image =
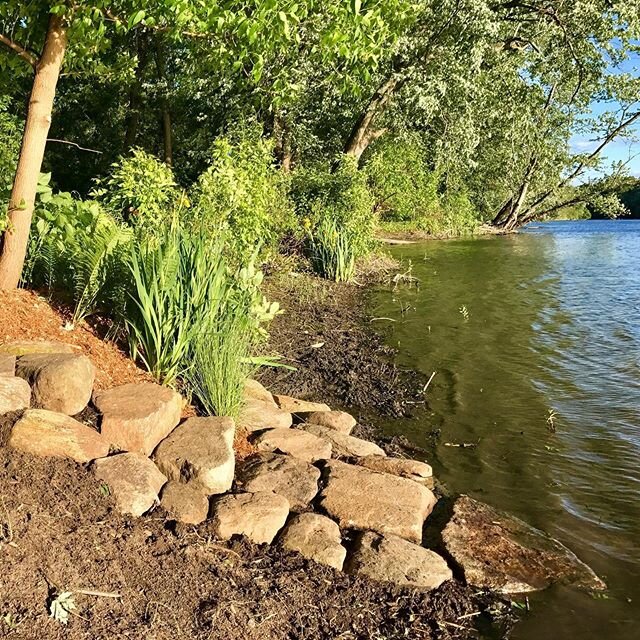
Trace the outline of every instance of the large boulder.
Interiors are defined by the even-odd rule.
[[[254,443],[258,451],[271,452],[276,452],[289,455],[311,463],[318,460],[331,458],[332,449],[331,443],[327,440],[301,430],[284,428],[267,430],[254,439]]]
[[[16,359],[16,355],[10,355],[0,354],[0,376],[15,376]]]
[[[336,520],[342,529],[372,530],[382,534],[393,534],[419,544],[422,539],[422,528],[425,520],[431,512],[436,503],[436,498],[432,492],[416,482],[387,474],[376,473],[363,468],[332,459],[325,464],[326,482],[320,497],[320,506],[332,517]]]
[[[244,385],[244,395],[245,401],[252,399],[265,402],[277,408],[277,405],[272,394],[260,383],[253,379],[246,379]]]
[[[87,405],[91,398],[95,376],[95,368],[90,359],[84,355],[72,354],[34,354],[22,356],[18,359],[16,367],[16,375],[28,381],[32,387],[32,404],[36,407],[70,415],[75,415],[81,412]]]
[[[249,432],[275,428],[289,428],[292,424],[292,418],[291,414],[278,408],[273,402],[253,397],[247,397],[240,411],[237,421],[238,427]]]
[[[31,389],[28,383],[24,380],[20,378],[4,376],[0,376],[0,415],[11,412],[23,410],[29,408],[31,397]]]
[[[302,400],[285,395],[274,394],[273,397],[278,406],[281,409],[288,412],[297,414],[301,412],[311,412],[330,411],[330,407],[326,404]]]
[[[52,341],[17,340],[0,345],[0,354],[19,356],[31,354],[71,354],[80,352],[80,348],[69,344]]]
[[[410,459],[394,458],[384,456],[368,456],[357,459],[356,464],[371,470],[407,478],[424,484],[430,480],[433,474],[431,466],[423,462]]]
[[[330,519],[322,515],[314,513],[302,513],[293,517],[279,538],[282,547],[289,550],[296,551],[305,557],[315,561],[341,570],[346,556],[346,549],[341,544],[341,534],[338,525]]]
[[[597,590],[605,589],[606,585],[590,568],[559,542],[515,517],[498,512],[489,506],[464,495],[455,500],[452,516],[442,533],[442,539],[446,550],[461,569],[468,584],[504,593],[520,593],[543,589],[556,582],[569,583],[582,588]]]
[[[188,524],[199,524],[207,519],[209,507],[209,498],[196,486],[175,481],[169,481],[162,490],[160,505],[165,509],[170,518]]]
[[[95,395],[94,404],[102,415],[101,432],[107,440],[120,450],[140,453],[149,456],[155,448],[176,426],[180,420],[182,408],[182,397],[171,389],[152,383],[131,383],[104,391]]]
[[[417,587],[428,590],[435,589],[447,580],[453,579],[452,572],[443,558],[434,552],[393,535],[382,535],[369,531],[359,535],[345,568],[348,573],[362,575],[377,581],[390,582],[403,586]]]
[[[13,427],[8,443],[11,447],[30,454],[45,457],[56,457],[69,458],[82,463],[107,456],[109,452],[109,443],[97,432],[93,429],[64,414],[39,409],[27,410]]]
[[[333,457],[361,457],[373,455],[378,456],[386,456],[384,450],[374,443],[343,433],[327,427],[314,424],[306,424],[301,427],[307,432],[322,438],[332,443]]]
[[[206,494],[219,494],[228,491],[233,483],[235,464],[233,445],[235,428],[234,421],[227,417],[191,417],[180,425],[164,440],[159,444],[154,454],[154,459],[158,467],[165,476],[171,480],[198,484]]]
[[[243,535],[256,543],[271,543],[280,529],[284,526],[289,512],[289,503],[283,496],[268,492],[257,492],[222,496],[212,503],[211,517],[214,534],[221,539],[228,539],[236,535]]]
[[[117,507],[122,513],[129,514],[139,517],[153,507],[158,501],[158,495],[167,479],[157,468],[151,460],[142,454],[134,452],[120,454],[110,457],[96,460],[94,464],[94,471],[97,478],[108,486],[109,490],[115,498]]]
[[[268,453],[261,453],[246,460],[237,472],[236,485],[244,491],[250,492],[269,491],[284,496],[289,502],[292,509],[305,508],[318,493],[318,482],[321,474],[319,469],[304,461],[291,456]]]
[[[343,411],[335,410],[329,411],[298,412],[295,414],[306,423],[318,425],[349,435],[357,423],[356,419],[351,415]]]

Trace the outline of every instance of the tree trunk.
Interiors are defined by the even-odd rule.
[[[143,75],[148,61],[147,50],[147,40],[144,36],[144,33],[135,33],[137,44],[137,64],[135,72],[135,77],[129,89],[129,104],[124,144],[126,151],[130,151],[135,145],[139,128],[143,101],[142,96],[142,89]]]
[[[380,129],[376,130],[373,128],[376,121],[385,110],[394,95],[405,82],[398,74],[393,74],[381,85],[372,97],[356,122],[344,147],[344,153],[354,157],[359,161],[362,155],[370,143],[385,133],[387,129]]]
[[[43,160],[51,120],[56,88],[67,44],[67,28],[62,17],[51,14],[41,58],[36,67],[20,154],[9,205],[8,214],[9,225],[3,236],[0,251],[0,290],[14,289],[18,286],[26,254],[38,180]]]

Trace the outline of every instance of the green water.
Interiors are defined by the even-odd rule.
[[[554,638],[640,640],[640,222],[585,222],[542,225],[516,236],[422,243],[392,250],[405,265],[409,263],[421,286],[379,290],[372,311],[374,325],[389,330],[389,343],[399,348],[399,363],[435,375],[427,391],[428,407],[412,419],[394,421],[385,426],[389,433],[401,433],[427,450],[436,474],[452,492],[464,492],[519,517],[559,539],[603,577],[610,587],[604,599],[564,587],[556,587],[530,597],[532,610],[510,635],[515,640]],[[446,443],[473,443],[473,448],[454,448]],[[552,411],[555,434],[548,423]]]

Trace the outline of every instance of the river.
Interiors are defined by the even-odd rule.
[[[593,639],[638,640],[640,636],[640,221],[568,221],[535,225],[516,235],[422,243],[394,248],[392,252],[419,280],[419,286],[379,290],[373,306],[374,324],[389,330],[388,342],[399,349],[399,363],[434,376],[426,392],[428,406],[411,419],[392,421],[384,427],[390,433],[400,433],[427,450],[436,475],[451,492],[469,494],[497,508],[516,515],[560,540],[605,579],[610,589],[600,597],[558,586],[530,597],[530,610],[510,636],[513,640],[531,640],[546,636],[554,640]],[[475,444],[467,449],[448,445],[461,443]]]

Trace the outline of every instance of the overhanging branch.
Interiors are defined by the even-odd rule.
[[[39,61],[37,57],[32,54],[24,47],[14,41],[10,38],[1,33],[0,34],[0,42],[13,51],[21,58],[25,61],[32,67],[35,69]]]

